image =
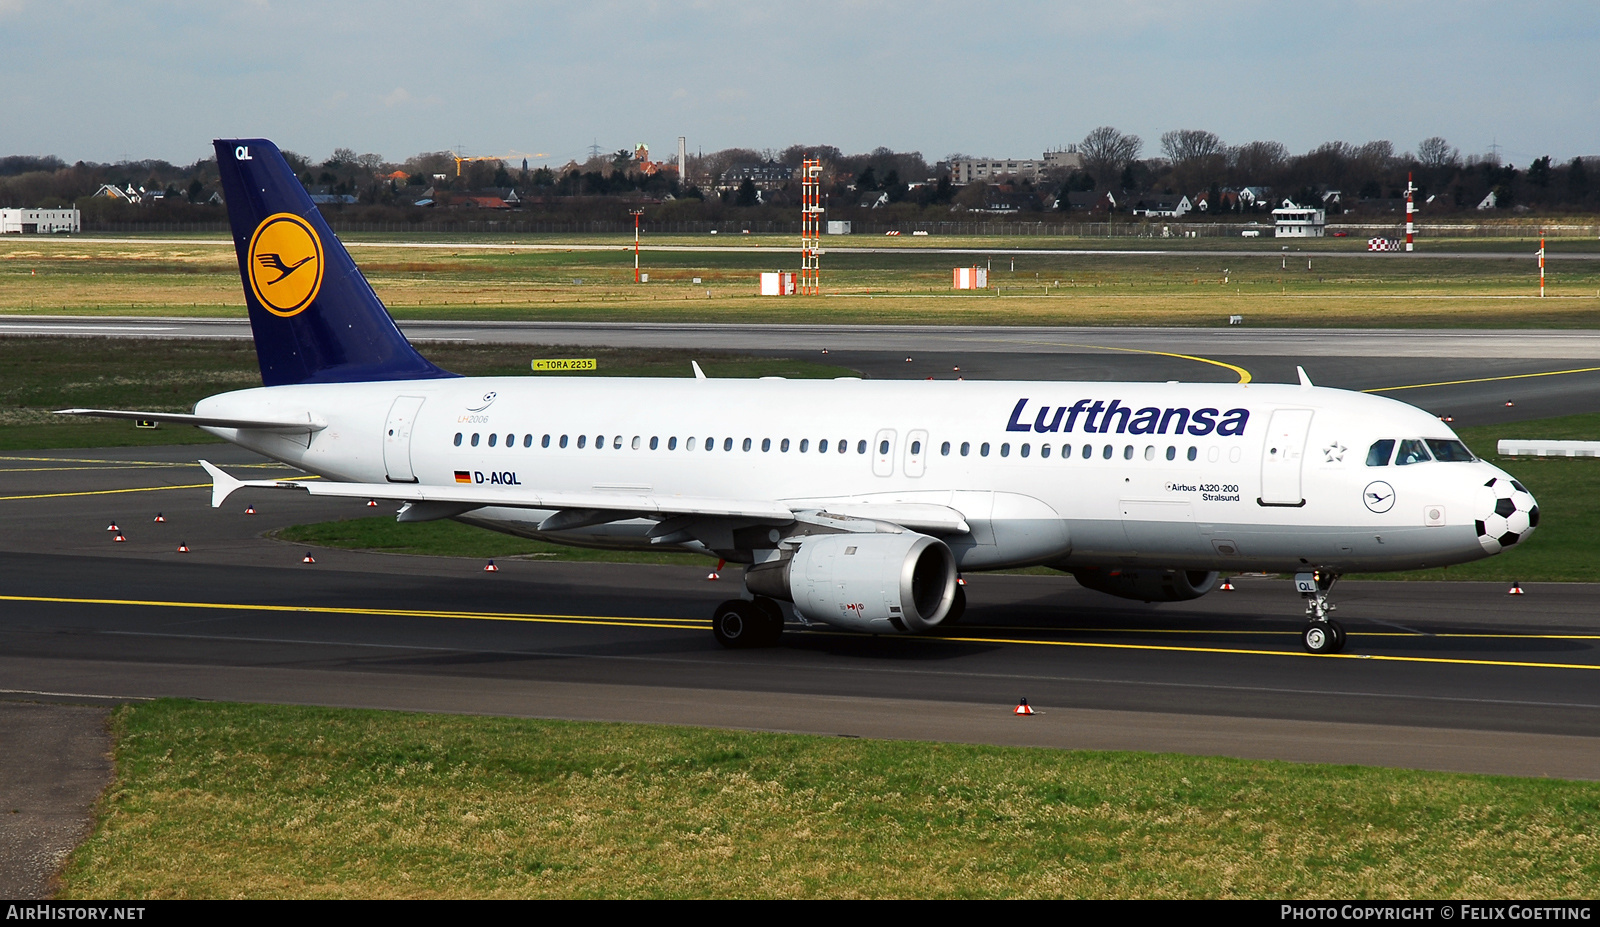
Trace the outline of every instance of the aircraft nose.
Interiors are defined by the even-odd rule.
[[[1495,554],[1524,541],[1539,524],[1540,514],[1536,500],[1523,484],[1502,472],[1496,471],[1497,475],[1491,477],[1477,490],[1474,508],[1475,525],[1479,543],[1488,554]]]

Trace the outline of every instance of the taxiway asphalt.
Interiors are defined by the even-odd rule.
[[[5,698],[103,703],[164,696],[727,726],[844,735],[1193,753],[1573,778],[1600,778],[1600,585],[1530,584],[1526,596],[1510,597],[1497,584],[1342,583],[1335,593],[1351,644],[1340,657],[1309,657],[1299,648],[1300,602],[1286,582],[1252,577],[1195,602],[1147,605],[1084,591],[1066,576],[973,575],[967,617],[951,632],[923,638],[877,638],[791,624],[781,648],[725,652],[710,636],[707,619],[715,603],[739,592],[737,569],[712,583],[699,568],[504,560],[495,574],[475,560],[317,550],[314,565],[300,562],[306,549],[261,536],[275,526],[371,513],[364,504],[266,490],[213,511],[196,457],[207,456],[245,475],[266,476],[278,468],[235,448],[208,446],[0,454],[0,687]],[[1018,719],[1009,710],[1023,696],[1041,713]]]

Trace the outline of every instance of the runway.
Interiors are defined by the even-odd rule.
[[[681,350],[685,365],[703,351],[812,358],[879,378],[1066,380],[1145,380],[1297,382],[1296,366],[1304,366],[1317,385],[1377,391],[1466,425],[1525,420],[1600,409],[1600,331],[1155,328],[765,325],[412,321],[400,323],[407,337],[421,345],[442,342],[514,343],[547,350],[601,347]],[[250,338],[246,319],[63,317],[0,318],[0,335],[100,336],[122,338]]]
[[[1335,593],[1351,644],[1340,657],[1310,657],[1298,645],[1301,603],[1286,581],[1241,577],[1237,590],[1186,603],[1144,605],[1082,590],[1067,576],[970,576],[968,616],[951,632],[924,638],[875,638],[790,623],[783,647],[762,651],[726,651],[714,644],[706,620],[713,605],[740,590],[736,569],[709,583],[702,569],[514,560],[487,574],[477,561],[317,550],[314,565],[300,562],[306,550],[259,536],[274,526],[371,513],[364,505],[265,491],[214,511],[195,458],[203,454],[245,476],[269,476],[276,468],[232,447],[208,446],[0,454],[0,695],[93,703],[168,696],[572,718],[704,724],[842,735],[1161,751],[1582,778],[1600,774],[1600,585],[1530,585],[1522,598],[1482,584],[1345,583]],[[1009,712],[1022,696],[1042,713],[1022,719]]]

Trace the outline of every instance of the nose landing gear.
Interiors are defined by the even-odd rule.
[[[1330,600],[1329,592],[1339,576],[1321,571],[1295,574],[1296,589],[1307,599],[1306,614],[1309,622],[1302,634],[1303,645],[1308,652],[1315,654],[1334,654],[1343,650],[1347,637],[1342,626],[1328,616],[1337,608]]]

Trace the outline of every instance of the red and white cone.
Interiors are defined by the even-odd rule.
[[[498,572],[500,568],[495,563],[491,558],[487,563],[483,569],[486,572]]]
[[[106,530],[108,531],[115,532],[120,530],[118,525],[114,521],[109,524]]]
[[[120,532],[114,535],[113,541],[118,543],[125,542],[125,538]]]
[[[176,552],[185,553],[189,552],[189,546],[185,543],[180,543],[179,547],[178,547]]]
[[[248,515],[252,515],[256,514],[256,510],[254,509],[253,505],[247,505],[244,514]]]
[[[156,523],[164,523],[165,521],[164,515],[162,513],[158,513],[153,520]]]
[[[1234,591],[1235,587],[1229,578],[1224,578],[1221,584],[1218,588],[1222,591]]]
[[[302,559],[302,563],[309,564],[313,564],[316,562],[311,552],[308,551]]]
[[[708,574],[707,579],[709,581],[716,581],[720,579],[720,571],[725,565],[726,561],[720,558],[716,568]]]
[[[1021,698],[1013,713],[1020,716],[1025,715],[1032,715],[1036,712],[1029,706],[1027,698]]]
[[[1520,582],[1514,582],[1508,592],[1509,595],[1524,595],[1525,593],[1520,584]]]
[[[366,504],[367,507],[377,507],[378,503],[374,500],[369,499],[369,500]]]

